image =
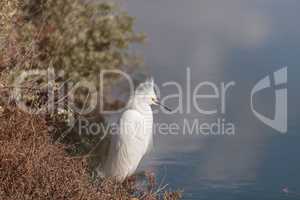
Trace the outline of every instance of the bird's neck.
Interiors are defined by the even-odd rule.
[[[133,97],[130,107],[130,108],[134,109],[138,111],[143,115],[145,116],[150,115],[152,116],[153,115],[151,107],[148,103],[146,103],[141,99],[137,97]]]
[[[143,117],[141,117],[141,119],[143,124],[143,128],[144,132],[143,131],[143,136],[146,142],[145,145],[145,153],[150,149],[152,145],[153,123],[153,113],[150,105],[146,103],[142,99],[138,98],[133,98],[131,104],[131,109],[134,109],[141,113]]]

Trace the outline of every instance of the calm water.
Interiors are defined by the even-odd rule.
[[[161,112],[155,115],[155,121],[162,123],[177,123],[182,129],[185,120],[192,121],[196,119],[204,123],[212,123],[221,118],[235,125],[235,132],[234,136],[168,135],[156,134],[154,150],[144,162],[143,165],[158,171],[161,183],[169,183],[171,187],[184,189],[184,199],[220,199],[224,200],[237,199],[249,200],[256,199],[300,199],[300,125],[299,121],[300,113],[300,82],[299,78],[300,66],[299,56],[300,52],[300,0],[230,0],[224,1],[206,0],[128,0],[125,4],[130,14],[137,17],[137,30],[143,31],[148,34],[148,41],[143,48],[138,50],[145,56],[148,73],[153,75],[161,89],[162,97],[177,91],[174,86],[163,87],[163,83],[167,81],[176,81],[183,86],[183,93],[186,94],[186,68],[190,67],[192,88],[201,82],[208,81],[217,85],[234,81],[236,85],[230,89],[226,96],[226,114],[220,114],[221,106],[217,100],[209,100],[198,103],[206,108],[211,109],[217,108],[218,113],[213,115],[202,115],[193,107],[189,113],[165,114]],[[257,119],[252,112],[250,106],[250,91],[259,80],[288,65],[288,134],[283,134],[269,127]],[[255,97],[255,108],[261,113],[271,118],[275,113],[274,109],[275,99],[273,87],[263,91]],[[175,107],[179,103],[174,99],[165,102],[171,107]],[[283,192],[283,188],[288,188],[289,193]],[[185,97],[182,102],[188,102]]]

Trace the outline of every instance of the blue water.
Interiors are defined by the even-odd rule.
[[[162,97],[177,91],[172,87],[162,87],[166,81],[175,81],[184,87],[182,92],[186,93],[186,71],[189,66],[191,73],[191,84],[193,88],[199,83],[205,81],[214,82],[217,86],[222,82],[234,81],[236,84],[226,97],[226,114],[220,113],[220,104],[212,100],[199,103],[209,109],[217,107],[219,113],[209,116],[201,114],[193,107],[190,113],[181,113],[169,114],[161,112],[155,115],[155,121],[159,123],[175,123],[183,128],[185,119],[189,121],[198,119],[202,122],[213,122],[218,118],[224,118],[236,126],[234,136],[169,135],[155,134],[154,150],[143,163],[143,167],[155,170],[159,175],[159,181],[167,183],[173,188],[184,189],[184,199],[215,199],[230,200],[241,199],[245,200],[260,199],[264,200],[289,199],[300,199],[300,134],[299,113],[300,102],[299,81],[300,63],[299,59],[300,51],[300,30],[299,17],[300,1],[296,0],[230,0],[226,1],[208,0],[129,0],[124,4],[131,15],[136,16],[137,24],[136,29],[145,32],[148,36],[148,40],[144,46],[137,49],[144,55],[146,73],[153,75],[161,90]],[[271,128],[255,117],[250,108],[250,92],[254,85],[261,79],[286,66],[288,67],[288,130],[285,135]],[[271,119],[275,112],[274,107],[275,101],[274,88],[265,90],[255,98],[256,109]],[[176,107],[178,102],[171,100],[166,102],[171,107]],[[188,99],[183,98],[184,105]]]

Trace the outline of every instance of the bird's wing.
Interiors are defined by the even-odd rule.
[[[124,112],[121,118],[120,125],[120,135],[122,139],[134,138],[138,140],[143,140],[143,133],[144,125],[143,116],[138,111],[131,109]]]
[[[150,125],[149,122],[141,113],[136,110],[132,109],[129,109],[123,113],[120,123],[120,129],[121,141],[126,142],[125,140],[129,138],[134,138],[140,145],[141,143],[145,146],[142,147],[145,148],[145,152],[149,152],[152,148],[153,147],[153,143],[152,132],[147,132],[147,130],[151,125],[152,127],[152,122]]]

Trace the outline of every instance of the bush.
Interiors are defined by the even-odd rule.
[[[129,53],[128,49],[131,44],[143,41],[144,35],[139,33],[135,33],[133,29],[134,22],[134,18],[119,10],[114,4],[104,3],[84,3],[80,0],[5,0],[0,2],[1,26],[0,35],[2,39],[1,61],[0,63],[2,68],[18,68],[19,70],[30,69],[45,69],[51,66],[58,70],[64,70],[67,76],[73,80],[77,81],[84,78],[95,81],[97,80],[99,72],[104,69],[118,69],[135,66],[137,59]]]
[[[134,33],[134,18],[121,11],[117,6],[111,3],[95,3],[79,0],[5,0],[0,2],[0,16],[2,29],[0,29],[0,39],[3,48],[0,49],[0,72],[9,74],[9,78],[3,82],[13,83],[23,70],[55,68],[56,74],[61,70],[65,72],[64,77],[56,82],[58,88],[62,88],[66,80],[75,83],[82,80],[87,80],[98,87],[99,85],[98,80],[100,72],[106,69],[128,69],[137,66],[139,60],[132,54],[130,54],[128,49],[132,44],[144,41],[144,35],[139,33]],[[48,97],[44,93],[26,90],[26,94],[23,94],[23,100],[29,105],[35,107],[41,107]],[[24,84],[28,88],[47,88],[48,84],[46,78],[29,77]],[[86,149],[94,143],[98,138],[79,138],[72,134],[69,138],[74,139],[75,143],[81,142],[78,148]],[[79,107],[84,106],[85,99],[88,94],[84,91],[79,89],[75,97],[75,101]],[[105,92],[106,90],[113,82],[117,81],[119,77],[114,76],[106,79],[101,84]],[[50,121],[54,124],[60,124],[64,125],[63,117],[56,115],[51,115]],[[101,116],[92,116],[100,122],[104,122]],[[59,129],[55,134],[59,134],[64,127],[55,127]],[[69,108],[66,108],[67,116],[71,112]]]
[[[89,186],[87,178],[84,171],[85,162],[73,159],[66,155],[62,146],[56,145],[52,145],[48,135],[46,123],[38,117],[27,114],[15,109],[5,108],[1,116],[0,127],[0,195],[2,200],[15,199],[102,199],[103,196],[94,189]]]

